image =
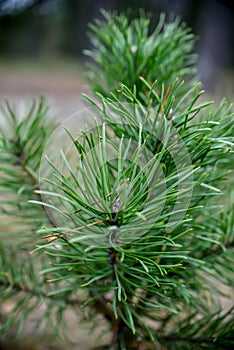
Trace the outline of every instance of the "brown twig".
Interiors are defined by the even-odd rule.
[[[17,163],[23,170],[27,176],[27,177],[29,180],[31,186],[35,188],[38,187],[38,183],[37,181],[28,170],[25,164],[26,159],[24,150],[22,146],[21,146],[19,142],[17,145],[18,149],[16,150],[13,149],[13,154],[18,158],[18,162]],[[49,223],[54,227],[54,223],[53,223],[51,218],[48,214],[47,211],[43,205],[42,206],[43,210],[47,218]],[[42,198],[40,193],[36,193],[37,196],[40,202],[43,202]],[[12,144],[13,142],[12,140],[8,141]]]
[[[165,94],[163,99],[160,111],[161,115],[164,111],[164,108],[169,94],[171,89],[170,86],[168,86]]]

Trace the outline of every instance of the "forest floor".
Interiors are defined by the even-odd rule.
[[[20,61],[16,63],[13,61],[8,61],[0,62],[0,104],[4,101],[5,98],[17,104],[25,103],[30,104],[30,101],[42,95],[46,96],[52,108],[52,110],[58,118],[63,120],[79,110],[82,105],[82,93],[87,91],[87,87],[84,76],[82,76],[84,70],[83,65],[78,62],[48,61],[43,61],[39,63],[34,63],[30,61]]]

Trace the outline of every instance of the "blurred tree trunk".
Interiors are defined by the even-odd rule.
[[[94,18],[100,17],[100,8],[105,8],[105,10],[112,10],[114,7],[114,0],[101,0],[97,1],[87,0],[68,0],[63,2],[63,7],[64,21],[63,25],[64,27],[63,48],[62,46],[63,51],[70,53],[72,55],[81,55],[83,49],[88,48],[87,31],[88,29],[87,24],[93,21]]]

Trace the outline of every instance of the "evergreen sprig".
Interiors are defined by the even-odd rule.
[[[2,202],[0,214],[5,216],[6,221],[10,220],[9,226],[15,225],[14,230],[19,237],[18,231],[22,225],[24,227],[20,230],[24,230],[26,225],[31,226],[31,233],[45,221],[44,214],[40,208],[31,206],[27,201],[32,198],[33,191],[39,187],[39,170],[42,153],[51,132],[55,128],[55,124],[48,116],[48,107],[43,97],[38,101],[34,101],[28,110],[26,110],[20,115],[10,103],[6,100],[6,104],[1,106],[2,117],[0,135],[0,155],[1,171],[0,185],[2,196]]]
[[[7,197],[2,200],[3,213],[9,217],[23,218],[24,231],[20,229],[21,238],[28,237],[41,224],[38,234],[44,241],[34,242],[35,252],[29,260],[28,247],[22,243],[8,253],[15,244],[1,244],[1,272],[0,287],[3,292],[3,302],[12,298],[15,292],[19,294],[15,309],[3,328],[5,333],[12,325],[15,318],[21,331],[27,315],[36,308],[38,299],[47,307],[43,318],[48,321],[54,316],[55,323],[61,321],[65,310],[72,304],[87,310],[84,316],[92,321],[94,315],[102,315],[113,335],[108,349],[143,349],[166,348],[170,349],[231,348],[233,344],[233,306],[225,310],[221,301],[228,298],[232,287],[233,252],[234,248],[234,218],[233,192],[229,190],[233,184],[233,171],[234,117],[232,105],[225,100],[218,106],[212,106],[210,102],[199,102],[202,92],[199,84],[190,80],[194,70],[192,49],[195,37],[178,20],[166,25],[162,17],[157,29],[148,35],[149,19],[142,14],[139,19],[130,20],[125,16],[103,12],[106,22],[97,21],[92,27],[91,41],[96,49],[87,53],[93,60],[89,80],[96,99],[86,96],[100,122],[84,130],[79,137],[67,127],[72,148],[67,153],[62,144],[57,163],[47,153],[47,176],[39,189],[38,174],[41,156],[53,128],[44,114],[43,101],[37,108],[33,106],[26,118],[18,121],[12,108],[8,105],[7,121],[12,131],[1,131],[2,188]],[[33,216],[37,215],[35,220],[29,220]],[[31,305],[25,302],[28,297]]]
[[[44,210],[40,207],[29,204],[28,200],[41,198],[33,192],[39,188],[39,169],[43,150],[50,135],[56,124],[52,120],[48,112],[48,107],[45,98],[41,97],[38,101],[33,101],[28,109],[17,110],[14,106],[7,101],[1,108],[0,151],[0,179],[1,201],[0,210],[1,226],[0,259],[0,285],[1,297],[0,301],[1,315],[0,323],[1,327],[1,334],[7,334],[13,326],[19,325],[15,335],[21,334],[25,322],[36,309],[38,311],[43,302],[47,302],[47,310],[49,310],[48,305],[47,290],[44,280],[38,277],[41,267],[49,263],[48,259],[29,254],[39,239],[35,232],[42,226],[49,223],[49,218]],[[4,310],[6,305],[12,306],[10,314]]]
[[[90,41],[93,46],[93,50],[85,50],[84,53],[92,59],[88,64],[88,70],[87,77],[92,91],[98,92],[106,97],[120,89],[121,84],[131,87],[136,86],[137,92],[140,96],[145,93],[145,86],[139,78],[141,76],[149,83],[153,83],[156,79],[160,87],[163,83],[167,87],[173,83],[177,77],[181,80],[191,77],[195,72],[195,67],[196,55],[192,52],[195,40],[194,36],[189,28],[177,18],[170,22],[166,22],[163,13],[155,30],[150,33],[150,18],[141,12],[138,18],[132,18],[122,14],[117,16],[115,13],[109,13],[103,10],[102,13],[104,20],[95,20],[94,24],[90,24]],[[189,82],[185,87],[189,87]]]
[[[137,93],[122,85],[120,100],[114,95],[107,100],[102,98],[102,105],[90,100],[101,116],[104,124],[93,129],[91,134],[85,133],[83,139],[78,141],[71,135],[76,148],[80,182],[79,183],[69,161],[62,153],[60,162],[64,161],[70,176],[66,177],[57,167],[53,167],[56,177],[48,181],[54,190],[40,193],[54,197],[58,196],[60,204],[50,208],[63,216],[63,227],[45,228],[40,231],[49,239],[46,249],[49,254],[57,257],[56,264],[44,272],[55,275],[53,281],[64,280],[64,288],[53,293],[73,293],[72,281],[78,288],[88,290],[90,297],[84,304],[99,312],[101,308],[106,319],[116,331],[113,336],[112,345],[116,344],[120,348],[128,346],[125,340],[138,337],[156,342],[162,331],[148,325],[147,319],[166,325],[185,310],[210,320],[211,330],[214,312],[218,312],[217,299],[213,285],[214,281],[223,269],[216,295],[226,295],[220,292],[224,285],[230,286],[233,244],[233,220],[227,217],[228,212],[233,212],[232,208],[214,205],[213,198],[222,195],[222,191],[217,186],[226,175],[219,163],[228,157],[233,145],[233,138],[222,134],[223,127],[231,135],[233,115],[224,103],[219,110],[229,111],[224,119],[217,122],[217,114],[213,120],[211,112],[207,121],[203,120],[204,110],[210,107],[208,103],[194,106],[200,94],[195,87],[182,103],[176,93],[176,83],[173,89],[173,96],[167,96],[168,100],[161,98],[156,106],[146,105],[137,99]],[[180,201],[186,201],[190,188],[180,189],[181,182],[192,175],[194,179],[192,183],[194,194],[186,209],[187,213],[175,228],[168,234],[166,230],[170,216],[178,214],[172,210],[180,194]],[[113,212],[113,204],[116,198],[121,198],[117,190],[127,178],[132,189],[128,191],[126,203],[122,202],[118,212]],[[107,157],[107,145],[109,141],[116,150],[118,160],[101,164]],[[167,102],[176,112],[168,122],[167,116],[161,112]],[[187,149],[190,156],[191,166],[183,165],[184,158],[183,147]],[[141,168],[136,168],[136,163],[143,153],[147,164]],[[164,182],[157,172],[159,160],[164,166]],[[177,168],[170,156],[176,150]],[[149,191],[147,186],[151,181],[152,173],[156,175]],[[122,104],[123,98],[135,103],[130,105]],[[117,144],[112,140],[113,130],[118,139]],[[147,204],[145,199],[150,192],[151,196]],[[222,231],[221,218],[226,222]],[[154,124],[158,131],[151,133]],[[167,189],[165,194],[162,184],[166,184]],[[58,187],[64,192],[63,197],[58,191]],[[165,196],[167,203],[162,203]],[[60,247],[56,247],[59,239]],[[214,215],[214,207],[217,211]]]

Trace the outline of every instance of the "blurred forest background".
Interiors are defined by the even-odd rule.
[[[62,114],[69,114],[76,111],[79,104],[81,91],[85,91],[84,79],[82,73],[84,72],[82,50],[90,47],[87,37],[87,24],[95,18],[101,18],[100,9],[124,11],[128,8],[132,8],[137,16],[138,8],[143,8],[148,12],[152,12],[152,26],[156,25],[161,12],[178,15],[190,26],[199,38],[195,49],[199,54],[198,73],[203,82],[206,89],[223,95],[233,95],[234,82],[234,2],[226,0],[0,0],[0,100],[6,97],[15,100],[32,97],[42,93],[47,95],[55,104]]]

